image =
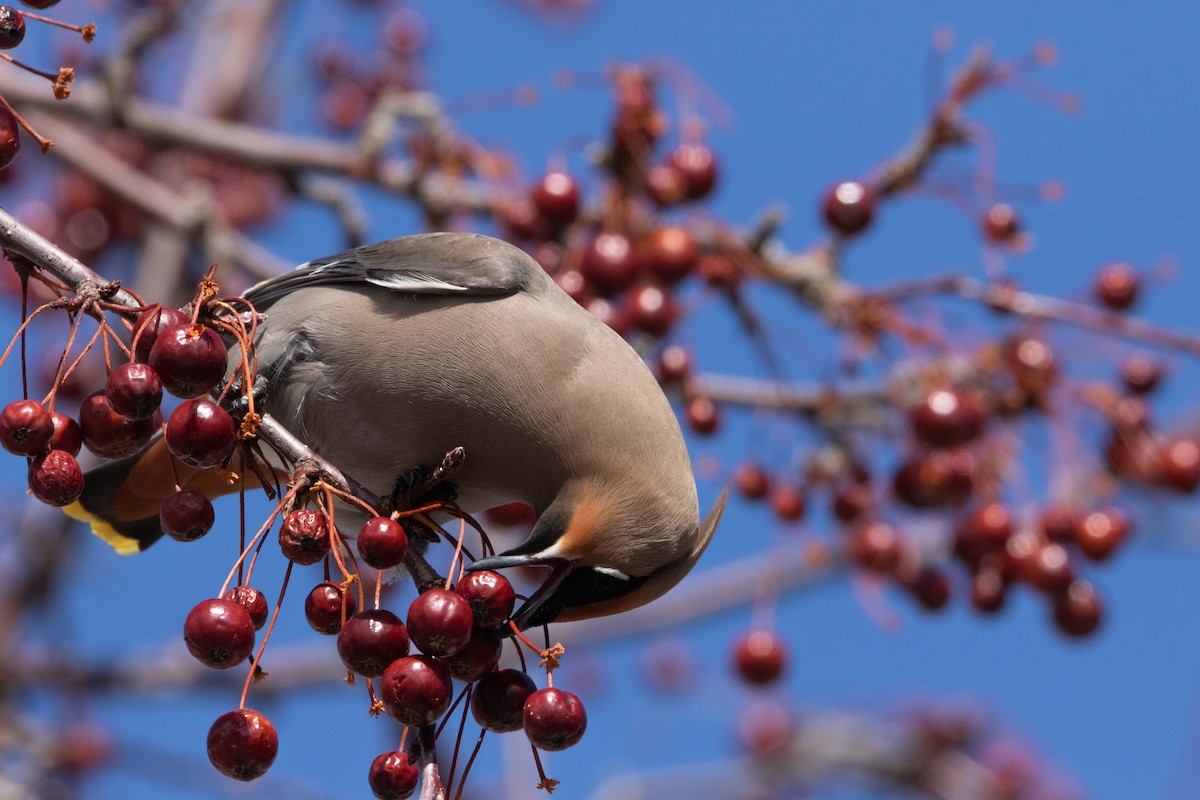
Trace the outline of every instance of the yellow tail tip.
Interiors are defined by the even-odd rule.
[[[120,555],[132,555],[141,552],[141,546],[138,540],[124,535],[119,532],[108,522],[85,509],[81,502],[77,501],[63,508],[67,515],[77,520],[87,523],[93,533],[108,544]]]

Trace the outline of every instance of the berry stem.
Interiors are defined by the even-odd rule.
[[[487,730],[482,728],[475,744],[471,754],[464,768],[464,771],[460,780],[458,790],[454,796],[454,800],[461,800],[466,781],[472,766],[480,750]],[[448,783],[447,791],[450,791]]]
[[[249,688],[257,671],[257,669],[270,638],[281,609],[294,564],[289,560],[270,621],[267,626],[257,653],[251,662],[251,666],[243,687],[238,707],[244,709]],[[225,596],[223,591],[221,596]]]
[[[93,22],[83,25],[76,25],[40,15],[24,9],[20,13],[27,19],[32,19],[44,23],[80,33],[85,43],[90,43],[94,40],[96,33],[96,26]]]
[[[53,141],[44,137],[35,130],[8,102],[3,96],[0,96],[0,105],[3,105],[14,117],[20,126],[34,138],[38,142],[40,150],[44,154],[54,145]],[[30,69],[3,54],[0,54],[0,57],[6,58],[24,69]],[[35,70],[28,70],[43,77],[50,77]]]
[[[467,700],[463,705],[463,709],[461,714],[449,771],[445,783],[447,794],[452,790],[459,756],[468,713],[470,709],[470,702],[473,688],[473,684],[467,684],[459,698]],[[465,782],[465,773],[463,778]]]

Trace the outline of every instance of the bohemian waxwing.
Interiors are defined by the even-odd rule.
[[[521,627],[606,615],[644,604],[668,591],[692,568],[711,539],[724,506],[724,495],[701,524],[693,473],[677,420],[653,375],[625,340],[570,299],[527,253],[496,239],[476,234],[434,233],[393,239],[310,262],[253,288],[245,295],[264,316],[255,340],[263,408],[320,454],[378,494],[387,495],[398,477],[435,466],[455,446],[465,447],[465,463],[452,479],[460,506],[469,513],[517,500],[533,506],[539,517],[525,543],[503,554],[474,562],[469,570],[534,565],[550,566],[549,578],[513,618]],[[143,550],[159,537],[158,508],[175,486],[162,438],[141,453],[88,472],[81,501],[69,509],[123,554]],[[183,487],[212,497],[238,488],[208,471],[199,473],[176,466]]]

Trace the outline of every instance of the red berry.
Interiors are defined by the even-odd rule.
[[[476,628],[472,633],[467,645],[455,654],[437,659],[454,678],[465,683],[477,681],[493,671],[499,662],[502,652],[503,639],[490,630],[483,630]]]
[[[879,574],[890,574],[899,563],[901,548],[899,536],[896,531],[890,524],[880,521],[872,521],[858,526],[851,531],[848,552],[851,560],[861,568]]]
[[[708,196],[714,190],[718,177],[718,166],[715,157],[710,149],[703,145],[691,145],[680,145],[670,156],[670,164],[682,179],[685,197],[695,200]]]
[[[513,669],[504,669],[485,675],[477,684],[471,700],[471,710],[476,721],[481,727],[494,732],[511,732],[522,728],[525,701],[537,690],[535,684],[526,673]]]
[[[227,669],[239,665],[249,657],[254,646],[255,628],[247,611],[237,603],[224,599],[214,598],[199,602],[189,613],[184,624],[184,641],[192,655],[203,664],[216,669]]]
[[[1121,366],[1121,377],[1128,390],[1136,394],[1147,394],[1151,392],[1157,387],[1163,376],[1163,366],[1161,362],[1147,355],[1135,354],[1124,360]]]
[[[869,485],[857,482],[850,482],[836,487],[832,500],[832,509],[835,517],[840,521],[847,524],[857,521],[873,507],[873,498]]]
[[[770,497],[770,503],[773,511],[778,518],[785,522],[794,522],[803,518],[807,507],[805,492],[803,487],[791,484],[783,484],[775,487],[772,491]]]
[[[1020,390],[1032,398],[1038,398],[1052,387],[1057,382],[1058,372],[1056,358],[1053,351],[1044,341],[1031,337],[1022,337],[1009,342],[1007,349],[1007,360],[1008,366]]]
[[[344,591],[337,583],[324,582],[312,588],[305,600],[305,614],[308,624],[316,631],[324,635],[333,635],[339,633],[342,628],[343,612],[343,599],[345,607],[344,615],[347,619],[353,616],[358,608],[354,593]]]
[[[38,402],[30,400],[20,400],[9,403],[0,414],[0,444],[8,451],[18,455],[35,456],[46,450],[54,433],[53,419],[50,412]]]
[[[215,514],[212,504],[205,496],[191,491],[181,490],[173,493],[161,504],[159,516],[160,526],[164,533],[174,540],[186,542],[194,541],[204,536],[212,527],[215,521]]]
[[[989,207],[983,216],[981,226],[986,238],[995,244],[1008,244],[1021,232],[1021,221],[1014,208],[1008,204],[998,203]]]
[[[720,415],[718,406],[708,397],[697,395],[688,398],[685,407],[685,413],[689,426],[697,433],[703,435],[710,435],[716,431],[720,423]]]
[[[469,573],[457,584],[455,591],[467,601],[473,614],[475,628],[491,629],[500,626],[509,618],[515,605],[515,594],[511,584],[502,574],[492,571],[483,570]]]
[[[52,450],[34,459],[28,468],[28,481],[32,494],[43,503],[59,507],[69,505],[77,500],[82,492],[84,484],[83,474],[74,456],[67,452],[59,450]]]
[[[1069,636],[1078,638],[1088,636],[1097,629],[1103,618],[1103,605],[1093,586],[1082,578],[1071,582],[1067,588],[1056,596],[1054,603],[1054,619],[1060,631]]]
[[[495,204],[494,213],[497,222],[504,232],[507,238],[526,241],[535,241],[543,238],[545,234],[537,208],[532,200],[525,196],[502,199]]]
[[[360,530],[357,541],[357,547],[360,555],[367,564],[377,569],[385,569],[397,566],[404,560],[408,546],[408,538],[400,523],[387,517],[376,517],[367,521]]]
[[[488,522],[495,525],[508,527],[517,526],[532,526],[536,521],[536,514],[532,508],[525,503],[517,502],[513,502],[488,509],[485,513]]]
[[[1136,302],[1140,288],[1140,278],[1137,271],[1127,263],[1117,262],[1101,268],[1097,274],[1094,286],[1096,295],[1100,302],[1111,309],[1118,311],[1127,310]]]
[[[1036,549],[1025,561],[1023,565],[1024,577],[1033,585],[1047,592],[1053,592],[1066,586],[1074,577],[1074,570],[1067,551],[1061,544],[1046,543]]]
[[[972,576],[971,585],[971,603],[980,613],[990,614],[1000,610],[1004,604],[1007,585],[1002,572],[997,568],[983,567]]]
[[[668,290],[652,284],[644,284],[630,290],[628,297],[628,311],[631,324],[636,328],[653,337],[660,338],[668,332],[678,316],[678,310]]]
[[[742,635],[735,643],[733,649],[734,670],[746,681],[758,685],[764,685],[772,683],[778,679],[785,669],[788,659],[788,650],[781,637],[773,631],[765,630],[752,630]]]
[[[417,786],[420,775],[418,766],[411,761],[406,753],[397,751],[380,754],[373,760],[368,775],[368,782],[375,797],[381,800],[402,800],[411,796]]]
[[[228,777],[244,781],[254,780],[266,772],[275,760],[278,750],[278,737],[275,728],[264,715],[251,709],[241,708],[223,714],[212,724],[207,739],[207,750],[210,761],[216,769]]]
[[[77,456],[83,444],[83,436],[79,425],[72,417],[56,412],[51,412],[53,431],[48,447],[55,450],[61,450]]]
[[[667,284],[674,284],[689,276],[696,266],[700,255],[699,247],[692,232],[686,228],[675,226],[655,227],[643,240],[641,246],[641,256],[644,266],[657,280]]]
[[[136,321],[132,330],[135,357],[137,361],[145,362],[149,360],[150,352],[160,333],[168,329],[188,322],[188,317],[181,311],[174,308],[158,306],[142,313]]]
[[[553,278],[556,284],[572,299],[577,303],[583,305],[589,298],[589,287],[585,278],[577,269],[560,269],[554,273]]]
[[[523,725],[526,734],[532,744],[541,750],[558,751],[571,747],[581,739],[587,727],[586,712],[582,703],[575,694],[556,688],[546,688],[534,692],[525,701],[523,715]]]
[[[426,591],[413,600],[409,608],[407,620],[408,630],[414,644],[424,653],[431,656],[449,656],[459,652],[468,644],[474,624],[474,618],[470,604],[465,598],[453,591],[439,588]]]
[[[897,498],[914,508],[926,508],[962,505],[968,498],[972,490],[975,461],[970,453],[962,451],[933,450],[928,452],[915,454],[900,465],[894,478],[893,487]]]
[[[0,49],[12,49],[21,43],[25,34],[25,23],[24,16],[18,11],[10,6],[0,6]]]
[[[823,214],[828,225],[836,232],[848,236],[856,234],[868,227],[874,216],[877,199],[874,189],[868,185],[858,181],[843,181],[834,185],[827,190],[822,203]]]
[[[539,215],[554,227],[563,227],[574,221],[578,214],[580,197],[578,183],[570,174],[560,171],[550,171],[544,175],[531,191],[531,198]]]
[[[619,292],[629,287],[637,277],[639,269],[638,261],[630,239],[622,233],[610,232],[601,232],[589,240],[582,251],[579,268],[586,281],[602,293],[611,294]]]
[[[403,623],[392,612],[382,609],[370,609],[349,617],[338,634],[337,647],[339,656],[348,669],[368,677],[379,677],[393,661],[407,655],[409,651],[409,636]]]
[[[1041,529],[1048,540],[1056,542],[1063,542],[1071,540],[1074,535],[1074,529],[1079,519],[1073,508],[1068,505],[1060,503],[1049,506],[1042,511],[1040,522]]]
[[[43,10],[57,5],[60,0],[21,0],[22,4],[28,7]]]
[[[396,659],[385,670],[379,683],[379,697],[389,715],[406,725],[416,726],[433,724],[448,710],[452,697],[452,680],[447,670],[432,657],[419,655]]]
[[[149,440],[159,427],[161,417],[157,415],[145,420],[129,420],[115,413],[102,389],[86,397],[80,407],[79,420],[83,441],[91,452],[104,458],[121,458],[138,452]]]
[[[149,363],[157,372],[164,388],[174,396],[186,399],[204,395],[216,387],[225,376],[227,355],[225,346],[218,334],[204,325],[185,323],[161,330],[149,354]]]
[[[221,464],[230,456],[237,442],[237,430],[231,416],[214,401],[207,399],[192,399],[182,403],[173,411],[166,426],[165,439],[169,451],[182,462],[198,469],[205,469]]]
[[[752,500],[760,500],[766,497],[770,490],[770,482],[767,473],[759,464],[752,462],[745,462],[736,468],[733,475],[733,482],[738,491],[746,498]]]
[[[687,198],[687,184],[681,171],[672,164],[661,164],[650,167],[646,172],[644,180],[644,188],[647,195],[658,207],[665,207],[679,203]]]
[[[15,158],[20,148],[20,127],[14,114],[6,107],[0,105],[0,170],[6,168]]]
[[[240,585],[230,589],[225,593],[224,598],[237,604],[247,611],[255,630],[261,630],[265,624],[269,613],[269,607],[266,597],[261,591],[246,585]]]
[[[1078,520],[1074,531],[1075,541],[1080,550],[1092,560],[1102,561],[1108,558],[1127,537],[1130,531],[1130,524],[1125,514],[1119,508],[1111,507],[1091,512]]]
[[[664,348],[659,356],[658,371],[659,380],[665,383],[681,382],[689,377],[692,367],[692,358],[689,350],[681,345],[672,344]]]
[[[944,608],[950,597],[950,586],[945,574],[942,570],[926,566],[920,569],[915,576],[908,581],[908,588],[921,606],[928,611],[938,611]]]
[[[588,301],[584,306],[587,311],[621,336],[627,335],[631,329],[631,325],[628,314],[623,303],[615,298],[608,299],[601,297],[596,297]]]
[[[972,394],[953,388],[939,388],[930,392],[915,406],[910,410],[910,421],[914,433],[920,441],[932,447],[945,448],[957,447],[971,442],[982,434],[986,420],[985,410],[979,400]]]
[[[1186,493],[1193,493],[1200,484],[1200,443],[1190,438],[1175,438],[1166,441],[1160,446],[1158,451],[1162,476],[1167,485],[1179,492]]]
[[[990,502],[982,505],[973,510],[965,522],[988,549],[997,549],[1002,548],[1014,531],[1014,524],[1010,513],[1004,504],[997,502]]]
[[[127,419],[138,420],[145,419],[153,415],[160,406],[163,394],[162,386],[156,372],[146,364],[137,362],[121,364],[110,374],[105,387],[105,392],[114,411]]]
[[[310,565],[322,560],[328,553],[331,547],[329,530],[325,516],[319,511],[307,509],[299,509],[291,512],[286,516],[280,528],[279,543],[282,551],[287,559],[299,565]]]

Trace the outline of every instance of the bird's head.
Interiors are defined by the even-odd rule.
[[[545,566],[551,570],[539,588],[512,617],[519,628],[525,629],[556,621],[570,621],[610,615],[644,605],[669,591],[691,570],[709,544],[722,515],[729,491],[725,490],[703,521],[699,521],[694,492],[686,498],[584,485],[562,493],[541,516],[525,543],[500,555],[475,561],[469,571],[501,569],[516,566]]]

